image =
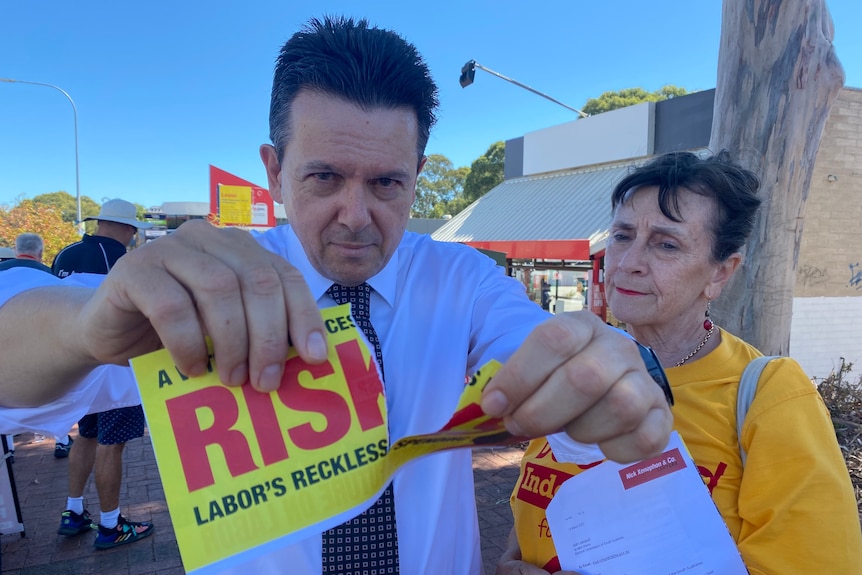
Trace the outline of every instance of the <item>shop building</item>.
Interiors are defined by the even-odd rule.
[[[603,255],[610,220],[610,195],[613,187],[631,168],[658,154],[680,150],[706,153],[712,124],[714,89],[655,103],[645,103],[535,131],[506,142],[505,180],[433,233],[434,239],[457,242],[505,253],[508,272],[523,281],[532,298],[553,310],[566,311],[577,308],[582,293],[587,307],[607,320],[614,321],[608,315],[603,290]],[[808,197],[794,293],[790,353],[812,377],[824,377],[844,361],[858,363],[862,357],[862,259],[862,99],[862,89],[843,88],[834,103],[821,140]]]

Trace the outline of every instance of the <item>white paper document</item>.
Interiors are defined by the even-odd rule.
[[[562,568],[588,575],[747,575],[747,571],[731,536],[679,435],[675,431],[662,455],[633,464],[620,464],[608,461],[574,476],[561,485],[545,511]]]

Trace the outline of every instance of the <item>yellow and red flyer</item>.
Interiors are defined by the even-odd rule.
[[[357,514],[374,499],[401,465],[419,456],[446,449],[519,441],[507,433],[500,419],[486,417],[479,405],[482,391],[500,365],[492,361],[477,372],[466,386],[452,420],[437,433],[403,438],[390,447],[384,392],[375,360],[361,331],[355,327],[348,304],[322,310],[329,341],[329,361],[318,365],[306,364],[291,348],[280,388],[270,394],[259,393],[247,385],[231,388],[221,385],[211,356],[209,374],[191,379],[179,372],[165,349],[130,360],[138,383],[174,529],[186,572],[205,575],[332,527],[338,515],[356,508]]]

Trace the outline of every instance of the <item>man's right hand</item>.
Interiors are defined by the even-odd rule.
[[[202,221],[190,221],[168,236],[149,243],[122,257],[78,314],[83,351],[98,362],[126,365],[129,358],[164,347],[169,351],[177,367],[190,377],[206,373],[208,358],[205,336],[212,338],[216,363],[222,383],[239,386],[248,380],[259,391],[272,391],[279,386],[290,341],[304,360],[317,364],[327,357],[325,334],[319,310],[301,274],[284,259],[260,246],[250,234],[238,229],[218,229]]]

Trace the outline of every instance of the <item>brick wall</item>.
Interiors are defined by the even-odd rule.
[[[805,215],[804,227],[798,262],[791,329],[790,354],[800,362],[809,376],[823,378],[840,365],[840,358],[856,363],[856,374],[862,369],[862,89],[843,88],[833,106],[825,127],[815,164]]]
[[[806,210],[798,263],[795,297],[807,297],[824,296],[829,297],[862,296],[862,181],[862,89],[841,89],[828,118],[815,163]]]

